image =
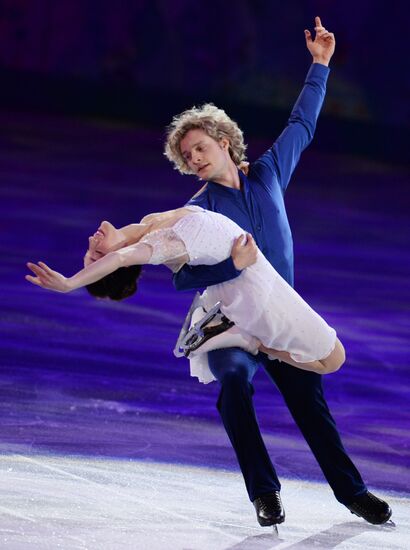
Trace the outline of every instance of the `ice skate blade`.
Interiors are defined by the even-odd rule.
[[[190,352],[196,350],[203,345],[204,342],[230,328],[234,323],[225,318],[220,311],[220,301],[211,308],[209,312],[205,312],[204,316],[192,325],[188,332],[179,340],[179,347],[184,351],[186,356],[188,356]],[[212,321],[219,316],[221,317],[219,324],[213,326],[209,326]]]
[[[190,324],[192,315],[195,310],[200,304],[200,294],[201,293],[197,292],[192,303],[186,316],[182,327],[176,343],[173,352],[175,357],[179,358],[185,356],[185,351],[181,347],[181,343],[184,339],[189,329]]]
[[[392,529],[396,528],[396,525],[394,521],[390,519],[385,523],[380,526],[384,527],[388,529]]]
[[[350,509],[350,513],[365,521],[365,522],[375,526],[386,527],[391,529],[396,527],[396,525],[393,520],[390,519],[391,515],[392,512],[390,510],[390,515],[388,519],[383,523],[374,523],[365,519],[364,517],[357,513],[351,510]]]
[[[261,525],[260,523],[258,524],[262,527],[272,527],[272,532],[275,537],[278,537],[279,535],[278,524],[269,524]]]
[[[204,335],[203,328],[219,313],[220,309],[221,302],[217,302],[210,310],[210,311],[205,314],[205,316],[198,321],[191,327],[183,338],[181,342],[181,348],[188,347],[188,343],[190,339],[196,336],[202,338]]]
[[[278,528],[278,525],[284,522],[285,520],[285,518],[283,518],[283,519],[276,522],[277,523],[272,523],[272,521],[270,520],[258,519],[258,522],[261,527],[272,527],[275,531],[275,528],[277,532]]]

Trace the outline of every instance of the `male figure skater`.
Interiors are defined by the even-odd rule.
[[[288,183],[303,150],[312,140],[318,116],[324,99],[329,63],[335,48],[335,37],[322,26],[320,19],[315,17],[315,38],[305,29],[306,44],[313,58],[303,89],[293,109],[286,128],[270,149],[255,162],[250,164],[247,176],[237,169],[245,152],[242,133],[235,123],[221,110],[212,105],[191,109],[174,118],[168,130],[165,154],[182,173],[196,174],[207,183],[188,203],[221,213],[232,219],[253,236],[260,250],[287,282],[293,285],[293,250],[291,233],[285,210],[284,196]],[[261,363],[270,377],[280,390],[293,417],[309,445],[337,499],[353,513],[374,524],[386,523],[392,514],[388,504],[369,493],[358,471],[346,453],[325,400],[319,374],[297,369],[276,361],[271,361],[264,355],[253,356],[238,348],[227,348],[208,352],[210,369],[221,385],[217,406],[226,430],[237,456],[249,496],[255,507],[259,524],[263,526],[283,523],[285,515],[280,496],[280,483],[261,436],[252,401],[254,391],[251,382],[258,367]],[[236,278],[244,267],[253,263],[256,249],[253,239],[249,238],[246,246],[234,245],[231,257],[215,266],[186,266],[174,276],[175,287],[180,290],[201,288]]]

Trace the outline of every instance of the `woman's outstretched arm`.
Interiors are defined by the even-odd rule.
[[[36,276],[26,275],[25,279],[34,284],[43,288],[60,292],[66,293],[76,289],[93,283],[97,281],[121,267],[125,267],[133,265],[142,265],[149,262],[152,254],[152,247],[143,243],[138,243],[110,253],[89,265],[71,277],[66,277],[52,269],[42,262],[35,264],[30,262],[26,265]]]

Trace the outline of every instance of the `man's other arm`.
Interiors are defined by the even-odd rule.
[[[194,290],[201,289],[233,279],[237,277],[241,274],[242,270],[256,262],[258,249],[252,236],[247,233],[245,242],[244,234],[235,239],[232,248],[230,257],[217,264],[209,265],[190,266],[186,264],[182,269],[173,276],[173,283],[176,290]]]

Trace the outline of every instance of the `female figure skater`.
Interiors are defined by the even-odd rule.
[[[60,292],[68,292],[84,286],[95,296],[121,299],[134,293],[141,264],[165,264],[175,272],[186,263],[190,265],[210,265],[220,262],[230,256],[233,241],[243,234],[243,230],[234,222],[225,216],[196,206],[187,206],[176,210],[145,216],[139,224],[133,224],[118,230],[108,222],[103,222],[94,235],[89,238],[89,249],[84,259],[85,268],[68,279],[42,262],[26,264],[35,276],[27,275],[26,280],[44,288]],[[344,349],[334,330],[315,312],[277,272],[259,250],[256,263],[244,269],[239,277],[207,288],[201,297],[201,303],[207,311],[220,301],[222,313],[236,324],[237,329],[255,338],[244,338],[246,350],[255,353],[261,351],[274,358],[278,358],[296,367],[324,374],[338,370],[345,360]]]

